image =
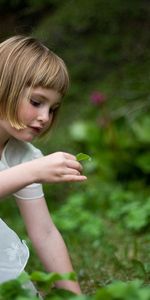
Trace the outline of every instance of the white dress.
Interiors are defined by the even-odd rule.
[[[29,256],[29,250],[27,246],[25,240],[21,241],[17,234],[11,229],[7,225],[0,217],[0,283],[13,279],[17,278],[19,274],[23,271],[27,263]],[[4,170],[11,167],[21,163],[35,159],[42,156],[41,151],[29,143],[25,142],[19,141],[13,138],[9,140],[3,151],[0,162],[0,171]],[[34,200],[43,196],[42,184],[31,184],[17,192],[14,195],[18,198],[29,201],[36,201]]]

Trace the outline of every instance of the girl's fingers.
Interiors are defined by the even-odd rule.
[[[65,182],[77,182],[84,181],[88,178],[86,176],[80,175],[64,175],[63,180]]]
[[[77,161],[76,157],[73,155],[69,153],[64,152],[64,155],[66,159]]]
[[[83,169],[82,165],[77,161],[75,160],[67,160],[66,164],[67,162],[67,165],[68,168],[76,169],[81,172]]]
[[[75,169],[70,168],[66,168],[65,170],[64,168],[63,175],[75,175],[77,176],[81,175],[80,171],[79,171]]]

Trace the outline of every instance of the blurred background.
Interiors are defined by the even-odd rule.
[[[84,183],[49,185],[44,186],[49,208],[55,222],[62,234],[68,247],[83,290],[87,294],[94,294],[97,288],[119,279],[125,281],[137,278],[141,279],[148,284],[150,280],[150,238],[149,234],[150,224],[150,103],[150,53],[150,4],[148,0],[125,0],[95,0],[91,1],[81,0],[68,0],[64,1],[52,0],[11,0],[0,0],[0,41],[17,34],[31,35],[38,38],[60,56],[64,59],[69,69],[71,82],[70,89],[64,100],[59,120],[56,127],[48,138],[34,143],[46,154],[60,150],[75,154],[83,152],[91,156],[91,161],[83,162],[84,172],[88,177],[88,181]],[[17,230],[18,234],[28,241],[29,246],[34,253],[15,204],[11,197],[1,203],[1,215],[13,229]],[[29,272],[43,268],[33,254],[27,268]]]

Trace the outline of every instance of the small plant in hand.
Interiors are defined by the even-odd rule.
[[[76,156],[77,160],[80,161],[86,160],[87,161],[91,161],[91,157],[88,155],[84,153],[78,153]]]

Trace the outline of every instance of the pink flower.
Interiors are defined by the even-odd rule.
[[[106,95],[105,95],[102,93],[98,91],[94,91],[90,96],[90,97],[92,104],[96,105],[100,105],[104,103],[106,100]]]

